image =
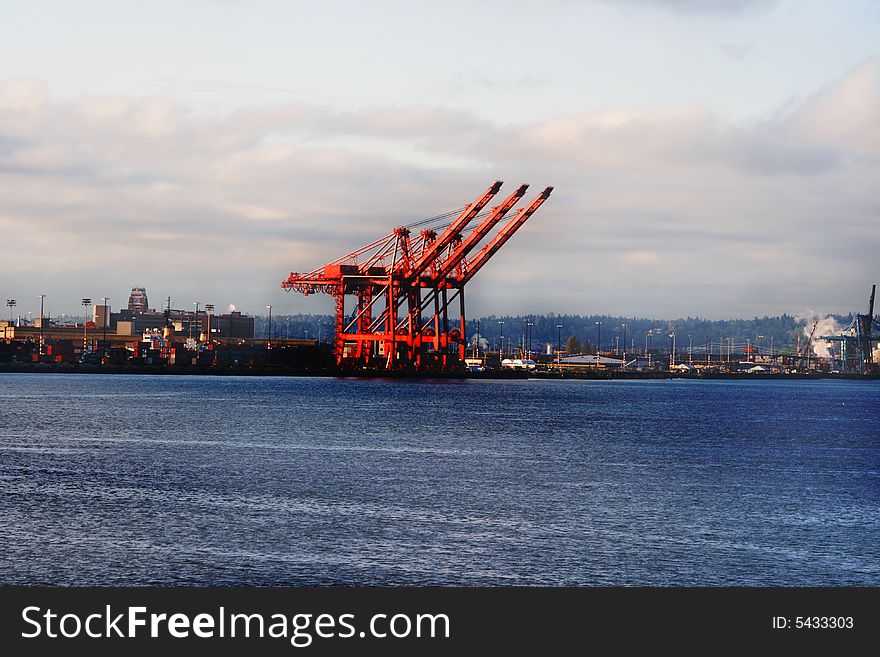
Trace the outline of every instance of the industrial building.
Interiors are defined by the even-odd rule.
[[[21,319],[0,322],[0,338],[13,348],[3,350],[7,360],[61,363],[92,362],[112,362],[131,359],[144,359],[151,364],[162,362],[174,365],[179,354],[186,354],[185,361],[195,364],[202,360],[201,351],[213,352],[209,359],[213,364],[217,359],[217,350],[233,343],[237,349],[254,352],[265,348],[265,341],[254,340],[254,318],[237,311],[216,315],[211,307],[189,311],[171,309],[170,304],[162,313],[149,309],[146,288],[133,287],[127,308],[115,314],[107,303],[94,305],[93,320],[78,324],[60,323],[47,317],[39,317],[29,324]],[[233,358],[235,362],[255,362],[260,359],[252,354]],[[289,341],[277,341],[279,347],[315,343]],[[83,299],[83,307],[91,305],[91,299]]]

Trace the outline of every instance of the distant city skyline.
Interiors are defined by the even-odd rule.
[[[468,314],[591,313],[664,319],[698,316],[710,319],[862,312],[872,283],[880,283],[880,38],[880,6],[872,2],[825,3],[761,0],[497,1],[476,3],[330,2],[323,3],[210,1],[141,3],[87,1],[15,3],[5,11],[0,73],[0,297],[17,300],[17,314],[39,311],[40,292],[53,315],[82,313],[80,298],[109,296],[112,308],[124,308],[133,285],[146,287],[154,306],[169,294],[183,310],[197,301],[254,314],[332,313],[332,298],[283,292],[279,284],[291,270],[309,271],[402,225],[461,206],[500,178],[508,191],[523,182],[557,187],[549,202],[468,285]]]

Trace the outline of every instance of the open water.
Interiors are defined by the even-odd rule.
[[[360,380],[324,378],[5,374],[0,375],[0,584],[111,585],[880,585],[880,383],[852,381],[792,381]]]

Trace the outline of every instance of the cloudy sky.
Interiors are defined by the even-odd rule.
[[[5,2],[0,29],[0,296],[17,298],[22,313],[39,309],[37,294],[44,291],[51,313],[77,312],[81,296],[109,296],[114,307],[124,303],[133,284],[146,286],[153,306],[169,294],[182,309],[197,301],[259,313],[271,302],[277,313],[332,312],[331,299],[284,293],[278,284],[291,270],[308,271],[401,225],[462,206],[501,178],[509,191],[522,182],[557,187],[552,197],[469,286],[469,313],[602,313],[669,318],[692,315],[716,318],[860,310],[880,274],[880,3],[743,0],[539,0],[412,2],[56,1]]]

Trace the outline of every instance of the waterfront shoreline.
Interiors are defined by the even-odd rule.
[[[516,370],[495,370],[480,372],[455,371],[451,372],[430,372],[426,373],[406,371],[295,368],[285,367],[255,367],[249,368],[205,366],[132,366],[56,363],[14,363],[0,363],[0,373],[89,374],[171,376],[321,377],[371,379],[488,379],[619,380],[743,380],[751,381],[770,380],[807,380],[811,381],[828,380],[880,380],[880,375],[849,373],[763,373],[759,374],[714,372],[706,373],[691,373],[652,371],[625,371],[609,370],[574,372],[567,370],[561,373],[553,370],[527,372]]]

